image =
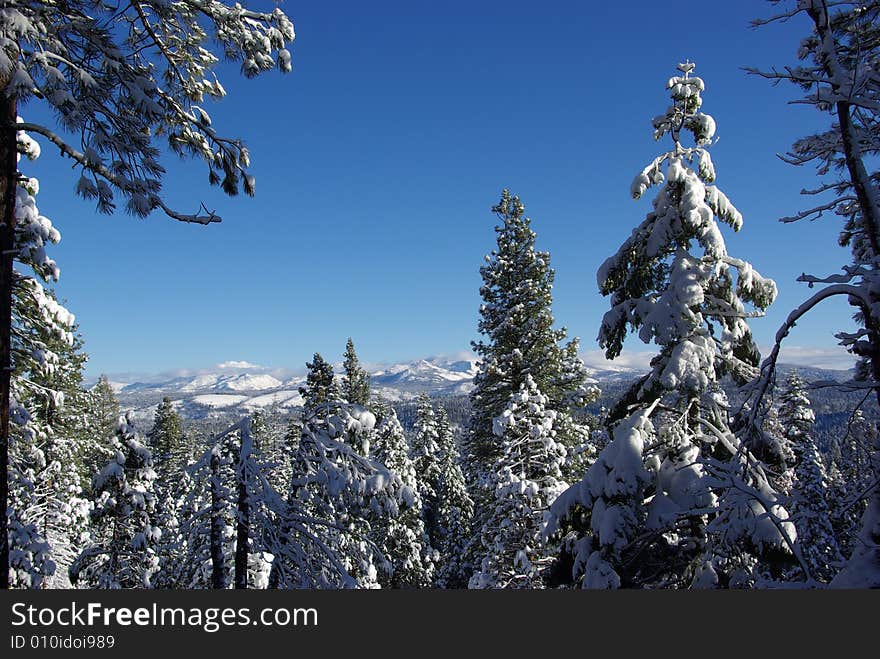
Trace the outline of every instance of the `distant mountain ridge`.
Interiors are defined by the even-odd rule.
[[[184,417],[194,419],[233,414],[242,414],[273,406],[285,411],[300,407],[303,401],[297,389],[306,381],[303,375],[285,375],[283,371],[247,364],[231,368],[223,364],[212,370],[165,377],[157,376],[126,382],[124,378],[113,378],[111,383],[124,409],[132,411],[136,418],[149,422],[159,401],[167,395]],[[410,399],[422,393],[437,397],[467,394],[473,388],[473,380],[479,369],[479,361],[475,358],[468,359],[439,357],[430,357],[383,367],[370,373],[373,392],[393,402]],[[605,381],[613,390],[643,373],[646,369],[622,365],[609,368],[604,363],[598,368],[590,368],[591,380],[601,385]],[[783,374],[796,367],[808,381],[823,380],[847,380],[852,372],[780,365]]]

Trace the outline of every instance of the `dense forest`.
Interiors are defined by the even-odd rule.
[[[206,162],[211,182],[230,194],[255,192],[245,145],[217,133],[201,103],[226,93],[211,71],[221,56],[239,61],[246,77],[276,68],[289,72],[293,24],[280,9],[265,13],[203,0],[100,2],[76,0],[66,3],[10,2],[0,7],[0,104],[3,108],[0,251],[0,426],[1,430],[4,588],[273,588],[783,588],[880,587],[880,306],[880,173],[870,170],[880,150],[880,0],[770,2],[777,14],[755,25],[798,19],[806,26],[795,64],[750,74],[792,84],[824,122],[822,130],[799,139],[784,158],[802,169],[809,208],[782,219],[795,223],[830,214],[842,221],[839,242],[851,256],[838,274],[802,275],[812,295],[790,313],[766,355],[760,354],[749,323],[775,303],[778,287],[743,255],[729,253],[726,236],[748,231],[748,222],[721,188],[710,153],[717,122],[702,110],[707,87],[691,61],[679,63],[665,85],[670,101],[646,126],[661,147],[630,185],[632,199],[653,195],[652,206],[614,253],[597,266],[596,282],[609,307],[596,322],[599,346],[614,360],[636,339],[657,349],[646,373],[600,388],[581,359],[582,345],[558,323],[553,311],[554,269],[519,196],[505,188],[494,207],[495,243],[479,270],[478,371],[468,395],[390,401],[375,392],[350,338],[340,369],[315,352],[295,412],[270,407],[236,418],[185,422],[167,397],[143,428],[122,407],[107,377],[87,387],[85,341],[72,315],[52,290],[60,270],[48,253],[61,234],[36,207],[40,184],[25,171],[44,146],[59,150],[78,170],[77,193],[111,214],[120,198],[135,217],[161,212],[176,221],[213,225],[219,218],[203,207],[194,215],[169,208],[161,193],[160,147]],[[816,382],[777,362],[788,332],[821,302],[839,295],[851,306],[857,331],[833,330],[858,364],[846,382]],[[26,121],[32,103],[50,107],[58,127]]]

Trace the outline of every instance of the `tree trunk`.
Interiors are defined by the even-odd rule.
[[[250,529],[250,516],[248,486],[248,466],[252,445],[252,441],[249,431],[249,425],[246,421],[241,428],[241,440],[236,473],[238,478],[237,521],[236,553],[235,558],[235,589],[247,589],[248,584],[249,533]]]
[[[15,229],[15,199],[17,184],[17,152],[15,124],[17,117],[16,99],[0,94],[0,165],[0,213],[2,217],[0,221],[0,471],[2,475],[0,486],[0,512],[3,516],[3,529],[0,541],[0,588],[9,589],[9,553],[7,512],[9,488],[8,472],[9,460],[9,417],[12,365],[11,339],[13,285],[13,257]]]
[[[210,550],[212,566],[212,589],[226,589],[226,584],[223,545],[223,531],[224,527],[223,514],[223,508],[224,498],[221,491],[220,460],[219,452],[214,452],[211,457],[210,467],[211,471],[211,514],[210,537]]]

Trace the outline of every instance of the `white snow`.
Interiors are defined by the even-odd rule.
[[[186,392],[202,390],[214,386],[218,380],[218,375],[209,375],[200,375],[195,377],[187,383],[180,387],[180,391]]]
[[[255,409],[268,407],[275,404],[282,408],[300,407],[303,403],[303,399],[298,390],[280,390],[247,399],[242,405],[249,409]]]
[[[192,402],[203,406],[215,408],[222,408],[234,406],[248,400],[248,397],[243,395],[221,394],[206,394],[193,397]]]
[[[256,391],[274,389],[282,386],[282,382],[273,376],[266,374],[242,374],[219,382],[215,387],[219,390],[244,391]]]

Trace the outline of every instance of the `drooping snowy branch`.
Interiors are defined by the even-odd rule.
[[[293,25],[282,11],[257,12],[215,0],[141,0],[134,2],[80,0],[62,5],[53,3],[21,4],[0,8],[3,37],[0,50],[0,79],[6,81],[2,94],[22,104],[36,100],[47,104],[57,116],[60,132],[47,125],[26,124],[21,127],[42,135],[74,161],[81,174],[75,189],[81,197],[95,199],[100,212],[115,210],[114,191],[125,198],[127,211],[140,217],[158,209],[178,221],[204,223],[220,221],[213,212],[182,213],[167,206],[160,195],[164,167],[159,162],[159,138],[173,153],[201,157],[208,166],[210,184],[220,185],[227,194],[254,193],[255,179],[246,171],[251,157],[239,139],[225,137],[216,131],[204,106],[205,98],[220,99],[227,94],[213,71],[221,59],[210,48],[219,48],[224,58],[241,61],[243,75],[250,77],[277,67],[283,72],[292,70],[288,46],[295,36]]]

